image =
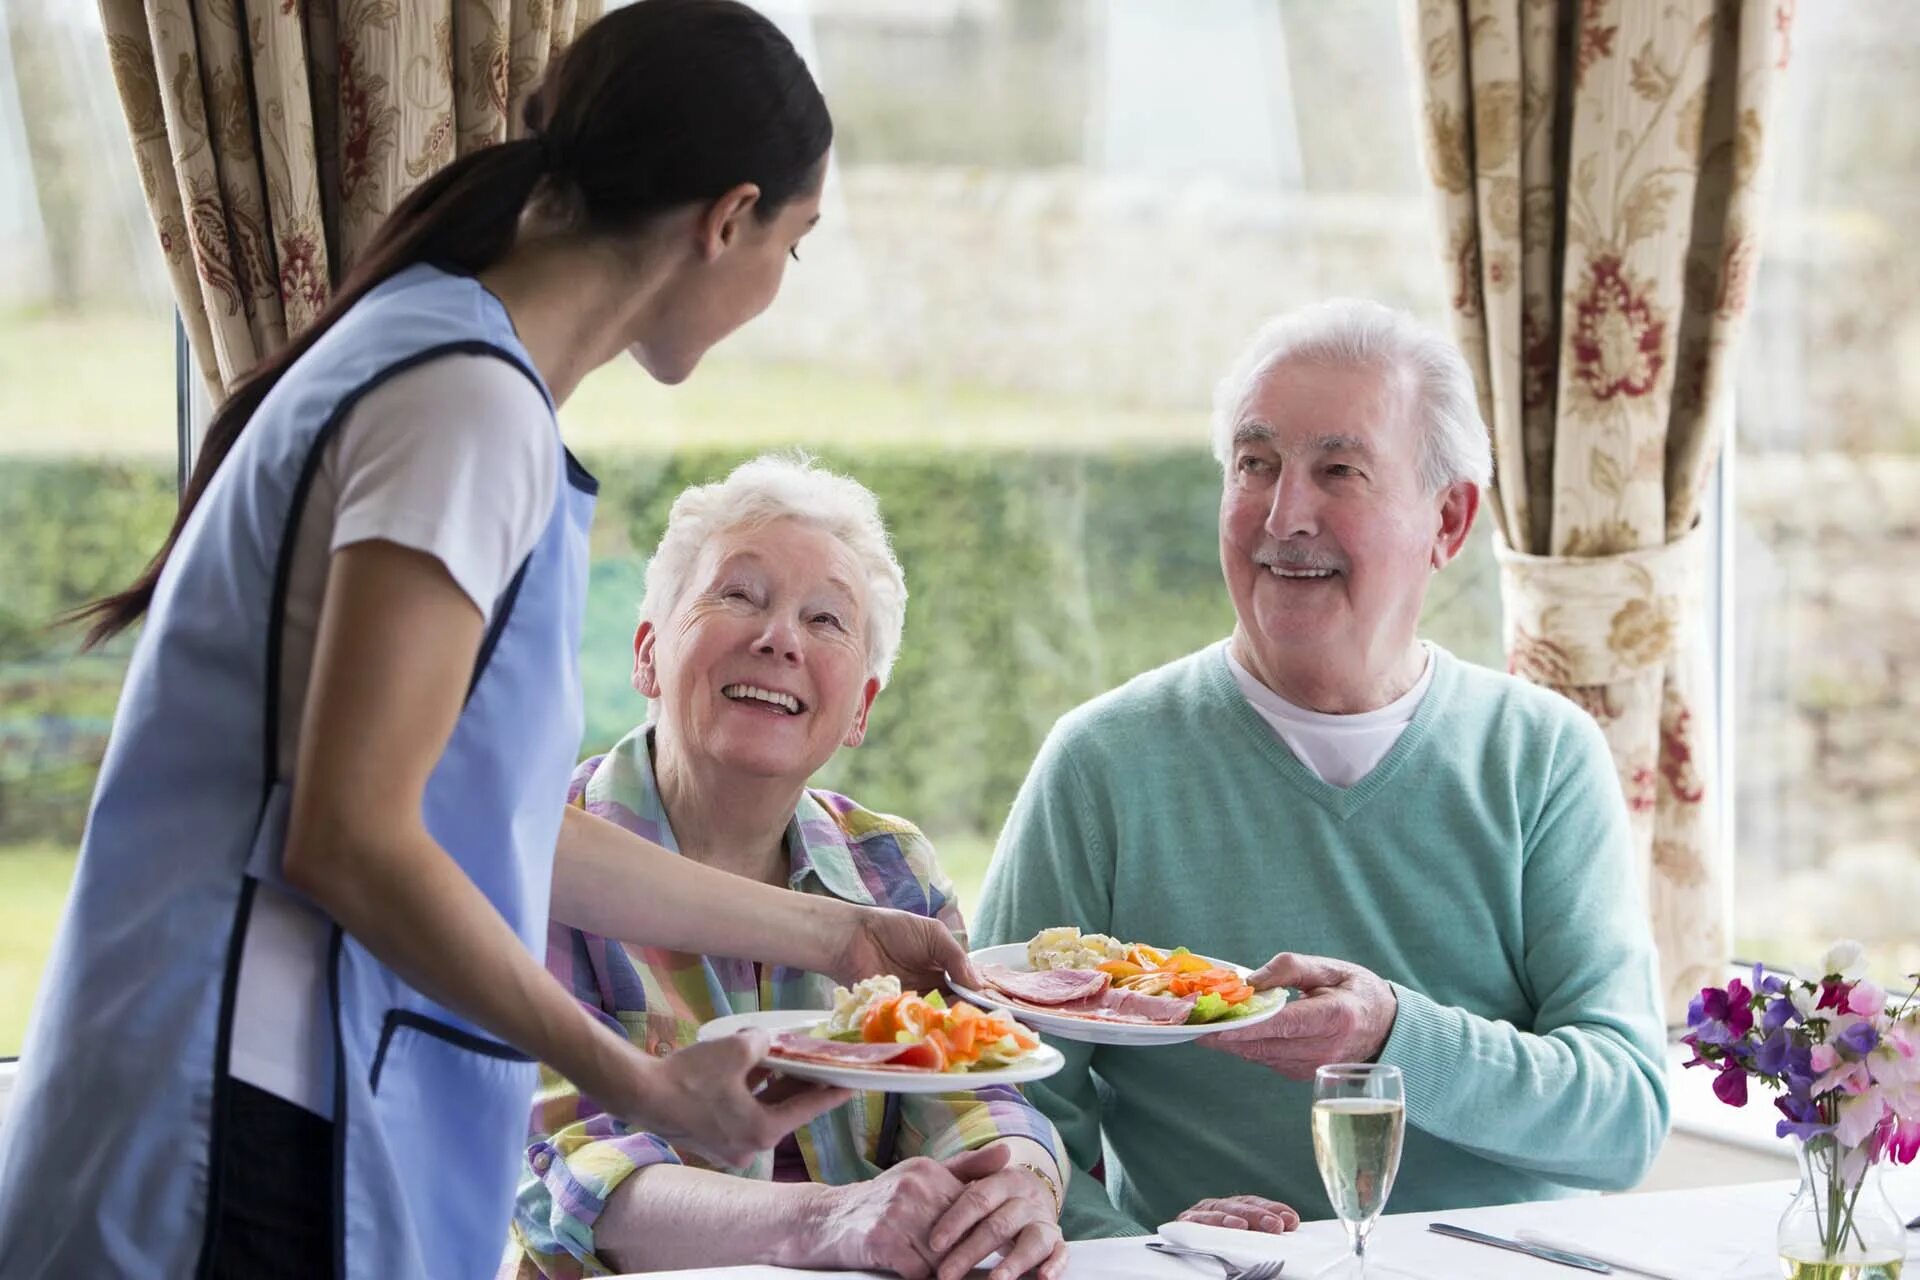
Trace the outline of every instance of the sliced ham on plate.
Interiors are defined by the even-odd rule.
[[[1148,995],[1111,987],[1108,974],[1095,970],[1060,970],[1018,971],[1002,965],[983,965],[980,972],[987,983],[1009,1001],[1041,1012],[1117,1022],[1169,1025],[1184,1025],[1194,1006],[1195,998]]]
[[[929,1042],[912,1044],[860,1043],[835,1041],[817,1036],[807,1031],[787,1031],[774,1036],[771,1048],[773,1056],[862,1069],[940,1071],[947,1065],[937,1046]]]
[[[1004,965],[987,965],[981,968],[982,977],[995,989],[1012,998],[1034,1006],[1049,1007],[1066,1005],[1096,997],[1108,988],[1111,980],[1107,973],[1096,970],[1063,969],[1031,971],[1016,970]]]

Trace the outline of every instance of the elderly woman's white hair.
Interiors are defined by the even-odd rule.
[[[898,651],[904,624],[907,589],[874,494],[859,482],[817,465],[804,454],[766,454],[738,465],[723,481],[687,488],[673,502],[665,531],[649,562],[639,617],[660,629],[682,599],[702,548],[725,533],[788,518],[808,522],[835,537],[851,551],[867,580],[865,647],[869,674],[885,684]]]
[[[1365,299],[1337,298],[1279,315],[1264,324],[1215,388],[1212,450],[1223,468],[1230,466],[1238,418],[1262,379],[1283,360],[1300,359],[1323,364],[1395,368],[1408,378],[1424,426],[1419,464],[1420,476],[1430,494],[1463,480],[1484,488],[1493,474],[1491,450],[1470,369],[1455,345],[1408,314]]]

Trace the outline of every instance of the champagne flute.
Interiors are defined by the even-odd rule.
[[[1398,1066],[1371,1064],[1329,1064],[1316,1070],[1311,1126],[1316,1161],[1332,1208],[1347,1232],[1352,1254],[1329,1270],[1358,1278],[1366,1275],[1365,1251],[1368,1234],[1387,1202],[1400,1161],[1405,1121],[1403,1078]]]

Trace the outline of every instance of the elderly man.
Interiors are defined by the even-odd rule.
[[[1005,944],[1058,924],[1234,959],[1273,956],[1256,983],[1302,993],[1271,1021],[1182,1047],[1114,1048],[1062,1043],[1068,1067],[1029,1092],[1060,1129],[1079,1172],[1073,1179],[1064,1224],[1069,1238],[1136,1233],[1189,1210],[1202,1221],[1280,1230],[1280,1211],[1258,1199],[1197,1204],[1233,1194],[1286,1202],[1310,1218],[1330,1215],[1309,1145],[1310,1077],[1323,1063],[1381,1061],[1404,1071],[1408,1126],[1392,1209],[1417,1210],[1553,1197],[1573,1188],[1625,1188],[1643,1176],[1667,1129],[1653,948],[1634,874],[1624,802],[1599,728],[1566,699],[1467,663],[1415,634],[1429,580],[1462,550],[1491,467],[1469,372],[1456,350],[1402,313],[1346,300],[1285,316],[1264,327],[1215,395],[1214,449],[1224,469],[1218,544],[1237,623],[1229,639],[1139,677],[1064,716],[1047,739],[1009,816],[983,896],[979,940]]]

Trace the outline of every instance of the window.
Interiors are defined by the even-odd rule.
[[[894,531],[912,591],[904,650],[865,747],[837,758],[822,781],[924,826],[971,907],[998,827],[1038,743],[1059,713],[1130,676],[1225,635],[1232,622],[1215,550],[1219,476],[1206,447],[1211,384],[1264,316],[1335,293],[1372,295],[1448,324],[1395,0],[1221,0],[1202,9],[1057,0],[765,0],[815,66],[839,127],[823,227],[806,241],[778,305],[718,350],[685,387],[664,389],[627,364],[595,375],[563,412],[569,439],[603,479],[587,633],[588,750],[603,750],[646,713],[628,684],[630,632],[648,553],[675,493],[764,448],[803,443],[875,488]],[[95,18],[51,0],[4,3],[15,77],[0,77],[0,357],[0,689],[0,1056],[15,1051],[64,894],[127,650],[79,658],[46,619],[128,578],[158,543],[173,508],[174,389],[168,296]],[[1483,522],[1469,554],[1435,583],[1426,632],[1464,657],[1499,664],[1497,590]]]
[[[10,0],[0,6],[0,936],[0,1057],[18,1053],[28,1012],[64,903],[82,825],[129,649],[125,641],[76,657],[73,633],[49,629],[54,616],[130,579],[162,539],[174,510],[176,453],[173,319],[166,276],[136,173],[95,11],[55,0]]]
[[[1266,315],[1333,294],[1366,294],[1408,307],[1447,331],[1443,284],[1395,1],[1229,0],[1204,6],[1108,5],[1065,0],[792,0],[764,5],[809,57],[837,121],[823,217],[771,312],[722,345],[682,388],[660,389],[631,367],[596,374],[563,412],[570,439],[603,480],[587,638],[588,749],[601,750],[645,714],[627,682],[631,625],[645,561],[673,494],[761,448],[800,442],[875,488],[898,541],[911,595],[901,658],[862,748],[837,757],[822,781],[927,829],[970,908],[1006,810],[1043,734],[1072,705],[1228,633],[1232,618],[1217,560],[1218,471],[1207,450],[1211,385]],[[1427,632],[1465,657],[1499,665],[1497,585],[1483,521],[1471,554],[1435,582]]]
[[[1774,193],[1739,388],[1737,445],[1731,471],[1735,505],[1733,678],[1737,953],[1790,966],[1810,963],[1835,936],[1868,943],[1878,977],[1891,983],[1920,962],[1920,588],[1920,248],[1910,232],[1920,208],[1920,130],[1901,108],[1920,72],[1920,29],[1906,15],[1863,0],[1800,6],[1793,37],[1793,66],[1775,116]]]

